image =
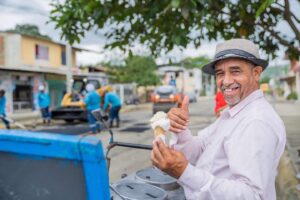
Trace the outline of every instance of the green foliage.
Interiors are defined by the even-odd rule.
[[[270,77],[262,77],[260,81],[260,84],[267,83],[269,83],[270,79]]]
[[[283,97],[284,93],[284,89],[280,87],[279,87],[275,88],[276,95],[277,94],[279,95],[277,96]]]
[[[265,50],[268,55],[275,57],[280,45],[284,46],[293,54],[299,55],[300,51],[298,48],[300,41],[300,33],[298,28],[300,21],[299,17],[293,13],[290,9],[289,1],[267,0],[253,1],[243,0],[231,1],[217,0],[213,1],[193,0],[188,1],[184,0],[158,1],[149,0],[137,1],[79,0],[66,0],[52,2],[53,9],[51,13],[50,19],[56,23],[56,28],[62,29],[62,37],[66,37],[71,43],[80,41],[87,31],[100,29],[104,32],[107,39],[106,48],[113,48],[118,47],[124,50],[129,49],[134,42],[139,42],[148,46],[154,55],[159,55],[162,50],[170,51],[175,47],[187,47],[188,44],[192,44],[196,47],[200,47],[203,40],[212,40],[236,38],[249,38]],[[294,36],[285,35],[284,32],[278,31],[278,25],[284,21],[291,29]],[[300,4],[299,1],[293,1],[294,4]]]
[[[296,92],[292,92],[287,96],[287,100],[297,100],[298,98],[298,96]]]
[[[274,4],[274,0],[265,0],[261,5],[257,11],[256,13],[256,17],[258,17],[261,13],[265,11],[267,7],[269,7],[273,2]]]
[[[146,86],[159,84],[160,81],[158,76],[155,73],[156,68],[156,64],[153,58],[149,57],[137,56],[131,56],[126,59],[126,63],[125,67],[111,67],[111,69],[109,74],[113,77],[114,77],[113,82],[127,83],[131,83],[134,82],[138,84],[138,86]]]
[[[51,40],[51,38],[49,36],[41,34],[39,31],[39,30],[38,26],[31,24],[23,24],[21,25],[17,24],[14,29],[10,29],[6,31],[11,32],[18,33],[30,36],[39,37],[39,38]]]
[[[204,56],[199,56],[201,57],[195,57],[193,58],[189,57],[183,60],[182,63],[184,67],[188,69],[197,68],[201,69],[204,65],[210,62],[210,59],[208,57]]]

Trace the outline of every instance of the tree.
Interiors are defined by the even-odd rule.
[[[153,58],[149,57],[137,56],[131,56],[126,59],[126,63],[125,67],[120,66],[112,67],[109,73],[115,79],[112,81],[117,82],[126,83],[130,83],[134,82],[138,84],[138,86],[144,86],[155,85],[159,83],[159,78],[155,73],[156,68],[156,64]]]
[[[124,50],[136,41],[148,46],[154,55],[158,54],[163,50],[171,51],[175,46],[182,47],[187,47],[191,42],[196,47],[200,47],[202,40],[207,40],[228,39],[236,37],[248,38],[252,40],[265,50],[270,56],[275,57],[280,45],[284,47],[294,55],[299,56],[300,31],[299,30],[300,18],[290,10],[291,6],[289,0],[256,0],[252,1],[244,0],[231,1],[217,0],[212,1],[202,0],[182,0],[160,1],[147,0],[139,1],[120,1],[76,0],[65,0],[67,1],[52,3],[53,8],[50,18],[56,23],[56,27],[62,30],[62,37],[64,37],[72,43],[81,39],[87,31],[95,29],[104,31],[109,42],[106,45],[107,48],[119,47]],[[285,35],[282,31],[278,30],[278,25],[284,21],[291,30],[292,35]],[[299,6],[299,1],[293,1]]]
[[[197,68],[201,69],[204,65],[210,62],[210,59],[208,57],[204,56],[201,56],[193,58],[189,57],[187,58],[182,61],[183,66],[188,69]]]
[[[23,24],[21,25],[17,24],[14,29],[10,29],[6,31],[11,32],[23,34],[31,36],[33,36],[45,39],[51,40],[51,38],[49,36],[41,34],[38,27],[36,25],[28,24]]]

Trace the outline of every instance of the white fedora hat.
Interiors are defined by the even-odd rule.
[[[207,64],[202,67],[202,71],[209,74],[214,75],[215,73],[215,64],[220,61],[225,59],[232,58],[238,58],[246,60],[256,65],[257,66],[261,66],[264,70],[268,65],[268,61],[260,58],[258,46],[253,43],[252,41],[244,39],[230,39],[232,40],[228,40],[223,43],[217,45],[215,55],[213,61]]]

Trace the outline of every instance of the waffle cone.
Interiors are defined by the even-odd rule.
[[[157,137],[161,135],[165,135],[166,131],[162,128],[160,126],[156,126],[158,127],[155,127],[154,132],[155,137]]]

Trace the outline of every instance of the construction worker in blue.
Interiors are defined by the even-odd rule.
[[[50,103],[50,97],[48,93],[44,91],[46,90],[45,89],[44,85],[40,85],[38,89],[39,90],[38,95],[38,105],[40,109],[44,125],[47,122],[49,125],[51,121],[51,114],[49,109]]]
[[[6,128],[6,129],[10,129],[10,123],[6,118],[6,109],[5,111],[6,103],[6,97],[3,95],[5,95],[5,91],[4,90],[0,90],[0,117],[4,124],[5,124]]]
[[[87,84],[86,89],[87,93],[84,99],[84,103],[86,106],[87,111],[88,119],[89,126],[93,134],[94,133],[100,132],[100,124],[93,115],[92,112],[93,110],[100,109],[101,98],[100,97],[99,93],[95,91],[95,88],[93,84]]]
[[[104,111],[107,110],[109,105],[110,105],[109,114],[109,119],[110,127],[114,126],[113,125],[113,120],[116,119],[117,125],[116,123],[116,127],[119,127],[120,122],[119,113],[119,112],[121,108],[121,101],[117,94],[113,93],[114,92],[109,92],[106,90],[101,93],[101,96],[105,97],[104,98],[104,102],[103,109]]]
[[[171,76],[168,84],[172,86],[176,87],[176,81],[173,76]]]

